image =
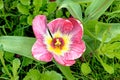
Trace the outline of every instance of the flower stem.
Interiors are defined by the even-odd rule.
[[[67,66],[63,66],[59,64],[54,61],[53,61],[57,66],[64,75],[65,76],[67,80],[75,80],[75,78],[72,74],[70,69],[71,68]]]

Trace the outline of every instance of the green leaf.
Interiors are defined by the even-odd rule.
[[[41,80],[41,76],[42,78],[41,74],[38,70],[34,69],[30,69],[26,76],[25,76],[23,80]]]
[[[34,15],[35,15],[39,14],[39,11],[42,6],[43,2],[43,0],[33,0],[34,9],[34,13],[33,11]]]
[[[89,75],[87,74],[91,73],[91,70],[88,64],[89,63],[82,63],[81,68],[81,70],[84,75]]]
[[[104,68],[109,74],[113,74],[114,72],[114,71],[113,67],[112,67],[105,63],[102,63],[102,64]]]
[[[11,65],[13,65],[12,69],[14,80],[18,80],[19,77],[17,72],[19,67],[20,67],[20,63],[21,64],[19,59],[17,58],[13,60],[13,64]]]
[[[20,0],[20,2],[24,5],[30,5],[30,0]]]
[[[91,20],[83,24],[85,29],[84,28],[85,31],[83,32],[87,35],[89,35],[89,36],[102,42],[105,41],[103,42],[108,42],[112,39],[116,37],[116,36],[120,34],[120,23],[107,23],[99,22],[95,20]]]
[[[118,51],[119,52],[115,52],[115,57],[119,59],[120,61],[120,47]],[[120,45],[119,44],[119,46],[120,46]]]
[[[70,12],[73,17],[79,19],[82,23],[82,15],[81,6],[77,3],[76,3],[71,0],[66,0],[62,2],[59,8],[59,9],[63,8],[67,8],[69,12]]]
[[[9,75],[10,78],[12,78],[12,76],[5,64],[4,58],[3,57],[4,53],[3,46],[4,45],[0,44],[0,56],[1,64],[3,65],[2,72],[4,73],[5,71],[5,74]]]
[[[92,0],[72,0],[78,3],[88,3],[94,1]]]
[[[12,61],[15,57],[13,56],[15,55],[9,52],[5,52],[4,56],[5,60],[9,61],[8,62]]]
[[[0,60],[3,56],[3,52],[4,53],[3,49],[3,45],[1,43],[0,45]]]
[[[90,19],[94,20],[99,18],[107,9],[112,3],[114,0],[93,0],[89,7],[88,6],[85,12],[85,16],[86,16],[84,20],[85,21],[92,20]]]
[[[33,0],[33,5],[36,7],[41,7],[42,5],[42,0]]]
[[[52,2],[48,3],[47,11],[49,14],[54,12],[56,10],[57,6],[56,2]]]
[[[23,67],[28,66],[28,65],[33,63],[33,60],[29,58],[23,57],[22,65]]]
[[[20,13],[27,15],[29,14],[29,11],[28,6],[23,5],[19,3],[17,6],[18,9]]]
[[[27,16],[26,15],[22,15],[21,17],[20,15],[20,23],[24,25],[27,25]]]
[[[111,66],[103,62],[103,61],[100,56],[100,55],[97,54],[96,57],[97,59],[102,65],[105,70],[106,71],[110,74],[113,74],[114,72],[114,68]]]
[[[63,1],[64,0],[56,0],[57,5],[59,6]]]
[[[54,71],[46,71],[46,72],[42,74],[42,79],[40,80],[62,80],[62,76],[58,73]]]
[[[117,35],[117,36],[107,43],[103,45],[101,49],[102,53],[106,55],[107,57],[112,58],[116,57],[116,58],[120,59],[120,44],[119,39],[120,41],[120,35]]]
[[[4,45],[3,46],[3,48],[4,50],[9,52],[18,54],[29,58],[33,59],[31,52],[32,45],[34,44],[35,40],[35,38],[24,37],[14,36],[1,36],[0,39],[0,44]]]
[[[32,21],[34,16],[33,15],[29,15],[27,18],[27,23],[30,25],[32,25]]]
[[[0,0],[0,9],[2,9],[4,7],[3,0]]]
[[[115,37],[119,34],[120,34],[120,23],[104,23],[100,22],[96,25],[98,26],[98,30],[96,35],[98,40],[102,41],[102,37],[104,32],[107,30],[107,32],[106,37],[107,37],[105,41],[105,42],[109,42],[111,39]]]
[[[96,34],[95,30],[96,31],[95,27],[98,22],[97,20],[92,20],[88,21],[88,22],[83,24],[84,28],[84,34],[85,34],[95,39],[97,39]]]
[[[61,10],[57,10],[56,13],[56,17],[59,17],[57,18],[62,17],[63,14]]]
[[[115,67],[116,70],[120,69],[120,64],[118,62],[117,64],[116,62]]]

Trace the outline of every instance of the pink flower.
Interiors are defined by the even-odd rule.
[[[83,53],[84,52],[86,47],[85,48],[85,43],[82,41],[83,29],[81,22],[73,18],[66,19],[60,18],[58,18],[54,20],[47,24],[46,19],[47,18],[43,15],[39,15],[35,17],[33,21],[33,29],[36,39],[37,39],[32,48],[32,54],[34,58],[41,61],[50,62],[52,59],[53,58],[60,64],[66,66],[70,66],[74,64],[75,63],[75,59],[80,58]],[[48,30],[48,27],[51,33],[51,37]]]

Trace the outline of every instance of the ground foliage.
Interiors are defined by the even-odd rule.
[[[73,80],[74,78],[70,76],[75,76],[75,80],[119,80],[120,78],[120,1],[118,0],[0,0],[0,61],[0,80],[9,80],[7,79],[16,80]],[[70,67],[72,74],[69,74],[69,68],[61,66],[55,62],[54,61],[52,62],[46,63],[34,60],[31,54],[31,48],[35,40],[31,25],[32,23],[33,18],[38,14],[42,14],[47,16],[48,22],[56,18],[67,18],[72,17],[76,18],[82,22],[84,27],[84,34],[83,38],[85,42],[86,46],[86,50],[82,57],[81,58],[76,60],[76,64]]]

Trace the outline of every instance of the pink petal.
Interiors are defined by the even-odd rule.
[[[61,32],[67,34],[68,32],[68,35],[73,28],[73,25],[69,20],[65,20],[65,21],[62,27],[61,28]]]
[[[39,15],[35,17],[32,24],[33,30],[34,33],[36,38],[38,39],[42,38],[42,37],[46,32],[46,24],[47,26],[46,20],[46,16],[42,15]]]
[[[64,54],[64,56],[66,59],[67,60],[73,60],[78,58],[81,57],[85,50],[86,49],[85,44],[83,41],[78,42],[80,43],[74,43],[70,45],[70,51],[69,52]]]
[[[60,64],[64,66],[73,66],[71,65],[75,64],[75,60],[67,60],[62,56],[53,55],[55,60]]]
[[[52,55],[52,54],[47,51],[45,44],[42,43],[44,42],[40,39],[38,40],[34,43],[34,44],[32,48],[32,54],[34,58],[38,60],[47,62],[51,61],[53,56]]]
[[[51,32],[53,33],[57,31],[58,30],[59,30],[63,33],[68,33],[73,29],[73,25],[72,24],[69,20],[61,18],[58,18],[54,20],[49,23],[48,26]]]
[[[69,19],[73,25],[73,28],[70,34],[74,37],[71,38],[76,41],[75,42],[80,40],[81,38],[82,40],[83,30],[83,26],[80,21],[77,20],[73,18],[69,18]]]

